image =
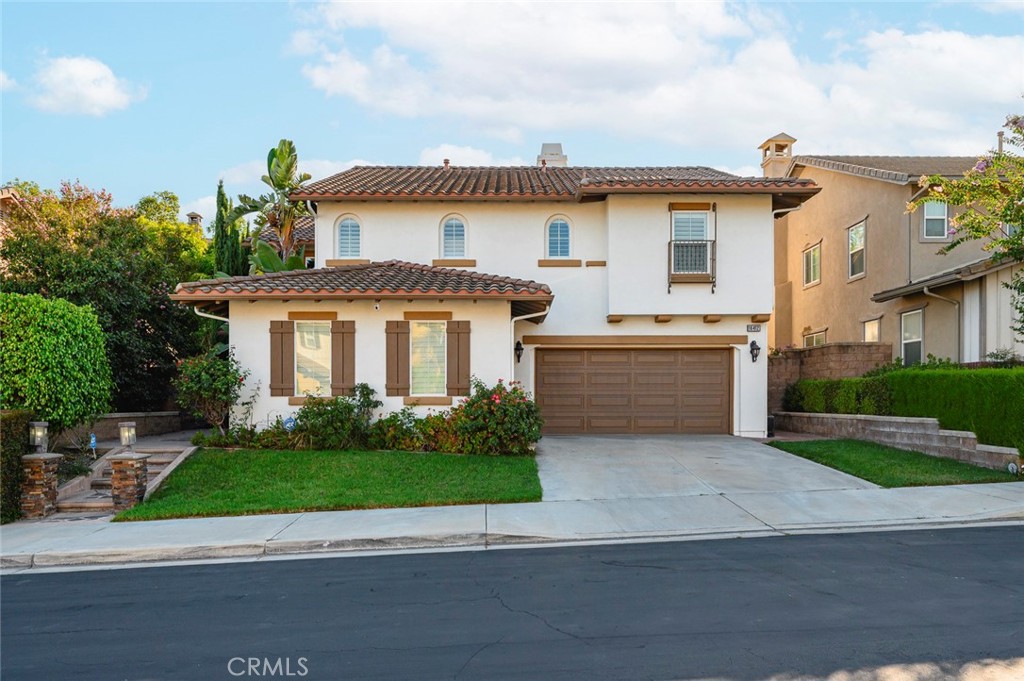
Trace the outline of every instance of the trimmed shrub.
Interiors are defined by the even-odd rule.
[[[60,299],[46,299],[41,296],[0,293],[0,401],[5,407],[31,410],[39,420],[49,422],[51,431],[56,433],[89,421],[108,409],[113,383],[106,353],[104,336],[94,312],[88,307],[81,307]]]
[[[29,452],[28,437],[28,423],[34,419],[31,411],[0,411],[0,523],[9,523],[21,517],[20,503],[23,474],[21,457]]]
[[[292,434],[293,446],[300,449],[338,450],[343,449],[362,449],[367,446],[373,412],[383,404],[375,398],[375,391],[366,384],[357,384],[351,397],[338,396],[332,398],[308,397],[295,416],[296,426]]]
[[[869,378],[853,379],[860,381],[859,404],[857,413],[867,415],[879,415],[888,416],[893,414],[891,388],[889,383],[884,377],[873,377]]]
[[[944,429],[973,431],[982,443],[1001,446],[1018,447],[1024,444],[1024,368],[1013,369],[939,370],[894,372],[886,376],[892,391],[893,411],[895,415],[915,417],[919,416],[937,418]]]
[[[174,381],[178,404],[198,418],[204,419],[212,425],[218,428],[221,436],[225,436],[227,432],[224,425],[231,409],[239,399],[243,383],[251,372],[242,369],[230,351],[226,358],[220,358],[210,353],[182,360],[178,366],[178,375]]]
[[[379,419],[370,426],[369,432],[368,445],[370,449],[381,450],[420,451],[423,446],[423,437],[418,427],[419,420],[411,408],[405,407],[399,411],[391,413]]]
[[[445,453],[459,453],[461,448],[458,433],[458,421],[460,417],[460,413],[441,412],[428,414],[417,422],[417,427],[421,435],[424,450]]]
[[[473,378],[471,395],[451,412],[460,442],[460,452],[470,454],[516,455],[530,454],[532,445],[540,439],[543,421],[536,403],[516,382],[506,385],[500,379],[495,387],[488,387],[482,381]]]

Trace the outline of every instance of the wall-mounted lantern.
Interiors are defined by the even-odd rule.
[[[755,339],[750,342],[750,353],[752,358],[752,362],[756,362],[760,353],[761,349],[757,343]]]
[[[519,363],[524,353],[524,347],[521,341],[516,341],[514,349],[515,358],[517,363]]]

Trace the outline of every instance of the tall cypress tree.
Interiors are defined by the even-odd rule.
[[[233,209],[231,202],[225,193],[222,180],[219,180],[216,201],[216,213],[214,221],[214,249],[216,270],[232,276],[248,274],[248,267],[247,258],[243,250],[238,220],[231,221],[229,216]]]

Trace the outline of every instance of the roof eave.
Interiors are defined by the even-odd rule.
[[[500,201],[504,202],[517,201],[547,201],[572,202],[576,200],[576,195],[571,194],[412,194],[349,193],[317,193],[313,194],[293,194],[289,196],[293,200],[332,201],[377,201],[400,202],[439,201]]]
[[[194,293],[175,292],[169,296],[171,300],[183,303],[236,300],[241,301],[310,299],[317,300],[397,299],[416,300],[465,299],[488,300],[525,300],[543,302],[551,302],[554,298],[553,294],[545,292],[530,293],[524,292],[517,293],[476,291],[425,291],[421,290],[391,291],[322,291],[262,292],[244,291],[240,292],[224,291],[217,291]]]

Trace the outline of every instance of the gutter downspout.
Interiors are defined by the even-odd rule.
[[[794,207],[788,208],[775,209],[772,212],[773,219],[777,217],[782,214],[798,211],[802,208],[804,204],[800,204]]]
[[[548,314],[550,310],[550,303],[548,303],[543,311],[538,312],[511,318],[510,329],[510,347],[513,351],[510,362],[509,381],[515,380],[515,365],[516,363],[514,351],[516,339],[515,328],[515,323],[519,321],[527,320]]]
[[[926,286],[921,290],[924,295],[935,298],[954,305],[956,311],[957,333],[957,362],[962,361],[962,356],[961,339],[962,331],[961,327],[960,302],[934,293],[929,290],[929,287]]]
[[[229,323],[230,320],[226,317],[222,317],[203,312],[194,307],[193,308],[193,312],[197,315],[201,317],[219,321],[226,323]]]

